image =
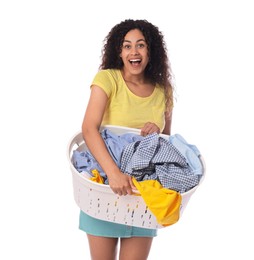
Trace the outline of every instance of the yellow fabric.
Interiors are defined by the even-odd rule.
[[[89,179],[98,183],[104,184],[104,180],[101,176],[98,170],[97,169],[93,169],[95,170],[92,170],[92,175],[93,173],[94,177],[92,177]]]
[[[164,188],[157,180],[147,180],[139,182],[134,178],[132,178],[134,184],[140,193],[146,204],[150,210],[155,216],[157,220],[157,222],[163,226],[167,226],[171,225],[175,223],[179,220],[180,216],[180,207],[182,199],[181,194],[173,190],[168,189]]]
[[[103,118],[102,125],[117,125],[121,126],[137,128],[139,129],[143,127],[145,122],[152,122],[158,125],[161,131],[163,131],[165,124],[164,116],[165,108],[165,101],[164,92],[163,88],[158,85],[156,85],[153,93],[148,97],[140,97],[131,92],[124,81],[120,70],[112,69],[106,70],[100,70],[95,76],[93,80],[92,85],[96,85],[104,90],[109,99],[108,105]]]

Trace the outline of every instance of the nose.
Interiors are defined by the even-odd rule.
[[[131,54],[133,55],[137,55],[138,53],[138,48],[136,47],[132,47],[131,50]]]

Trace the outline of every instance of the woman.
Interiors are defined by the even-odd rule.
[[[141,129],[141,136],[156,132],[170,135],[173,101],[170,68],[163,36],[157,27],[145,20],[133,20],[129,19],[121,22],[113,27],[105,39],[102,58],[102,63],[98,72],[95,76],[91,86],[91,92],[82,126],[83,137],[89,149],[106,174],[112,191],[119,195],[131,194],[135,187],[131,180],[131,177],[121,172],[109,154],[99,131],[100,126],[109,124]],[[134,227],[108,222],[93,218],[80,211],[80,229],[87,233],[92,260],[115,260],[117,256],[118,240],[120,240],[119,260],[144,260],[148,258],[153,239],[157,234],[157,230]]]

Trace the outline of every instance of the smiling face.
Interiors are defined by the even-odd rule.
[[[124,71],[129,73],[131,74],[138,75],[144,73],[144,71],[148,63],[149,59],[148,51],[148,47],[144,37],[141,31],[137,29],[132,29],[134,30],[131,30],[125,35],[123,43],[122,50],[120,55],[122,59],[124,66]]]

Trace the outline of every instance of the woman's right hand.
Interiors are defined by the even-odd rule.
[[[155,123],[147,122],[141,129],[141,135],[143,136],[147,136],[148,134],[157,133],[159,134],[160,133],[160,129]]]
[[[112,175],[112,172],[108,178],[109,184],[112,190],[115,194],[121,195],[125,195],[129,194],[129,195],[133,194],[133,191],[131,190],[136,190],[136,188],[132,181],[132,177],[128,175],[123,173],[119,170],[119,172],[114,172]]]

